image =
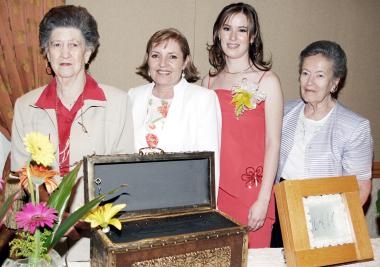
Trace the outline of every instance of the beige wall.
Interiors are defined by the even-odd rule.
[[[380,161],[380,127],[378,117],[380,113],[380,90],[379,86],[380,76],[380,1],[374,0],[251,0],[246,2],[252,4],[258,12],[262,28],[265,51],[267,55],[272,55],[275,70],[280,77],[286,100],[298,97],[298,80],[297,68],[299,52],[308,44],[315,40],[330,39],[340,43],[347,53],[349,72],[347,83],[340,97],[340,101],[355,111],[370,119],[375,141],[375,160]],[[136,67],[142,62],[147,40],[155,31],[167,27],[176,27],[186,35],[190,44],[195,62],[202,74],[206,74],[209,68],[206,49],[206,43],[211,41],[212,27],[217,15],[223,6],[234,1],[216,0],[66,0],[66,4],[85,5],[98,21],[101,38],[101,46],[97,57],[90,67],[91,72],[97,80],[125,89],[144,83],[141,78],[134,74]]]

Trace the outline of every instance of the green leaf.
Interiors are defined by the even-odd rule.
[[[48,251],[46,247],[42,245],[51,234],[50,230],[44,229],[43,232],[40,232],[40,239],[41,243],[36,242],[36,236],[31,234],[28,232],[19,232],[21,231],[16,232],[16,237],[9,243],[10,247],[10,255],[18,257],[28,258],[29,257],[33,257],[33,255],[37,258],[42,258],[48,260],[51,258],[48,254]]]
[[[81,164],[80,162],[73,170],[66,175],[65,175],[57,189],[55,190],[49,198],[48,202],[48,206],[57,210],[58,214],[58,221],[60,222],[62,218],[62,216],[65,210],[71,194],[71,192],[76,182],[76,180]]]
[[[57,221],[53,228],[53,234],[48,238],[44,244],[46,247],[50,247],[51,241],[54,237],[57,229],[62,221],[62,217],[65,211],[70,198],[71,192],[75,184],[76,184],[77,176],[81,166],[81,162],[71,171],[65,175],[58,187],[52,194],[49,198],[48,202],[48,206],[57,210],[58,216]]]
[[[240,105],[236,107],[235,115],[236,117],[240,117],[242,115],[244,106],[242,105]]]
[[[16,191],[16,192],[10,195],[3,204],[0,209],[0,225],[1,225],[4,218],[14,201],[15,196],[20,192],[18,191]]]
[[[56,244],[73,225],[82,218],[91,210],[98,205],[103,200],[105,196],[103,195],[99,195],[99,196],[95,198],[74,212],[70,214],[68,218],[64,220],[55,232],[52,241],[48,245],[49,249],[55,246]]]

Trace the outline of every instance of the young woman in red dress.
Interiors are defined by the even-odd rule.
[[[222,112],[222,133],[220,182],[218,196],[218,208],[249,228],[249,248],[269,247],[271,238],[271,230],[275,219],[273,186],[278,164],[282,120],[283,98],[279,80],[275,73],[270,70],[272,62],[263,60],[263,46],[257,14],[252,6],[242,3],[227,5],[218,16],[213,29],[213,44],[209,46],[209,60],[214,69],[203,80],[202,85],[215,90],[218,96]]]

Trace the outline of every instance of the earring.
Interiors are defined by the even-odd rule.
[[[337,88],[336,85],[330,92],[331,94],[332,92],[332,94],[336,92]]]
[[[45,71],[47,75],[52,75],[52,71],[53,72],[50,65],[50,62],[48,62],[46,66]]]
[[[181,75],[183,79],[185,78],[185,74],[183,69],[182,71],[182,75]]]

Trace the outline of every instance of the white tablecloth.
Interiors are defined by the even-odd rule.
[[[286,267],[284,256],[282,248],[267,248],[265,249],[249,249],[248,254],[248,267]],[[374,255],[374,260],[370,261],[339,265],[339,266],[360,267],[380,267],[380,238],[375,239],[371,239],[372,246]]]
[[[249,249],[248,254],[248,267],[286,267],[282,250],[282,248],[266,248],[264,249]],[[380,267],[380,238],[376,239],[371,239],[373,250],[374,256],[374,260],[365,262],[346,264],[339,265],[339,266],[360,267]],[[69,267],[90,267],[90,263],[86,262],[78,262],[74,263],[69,263]]]

